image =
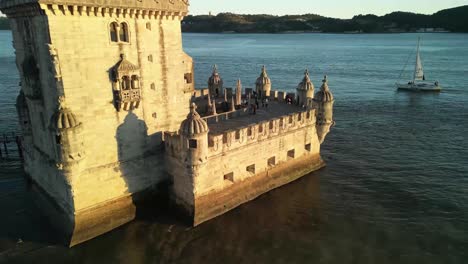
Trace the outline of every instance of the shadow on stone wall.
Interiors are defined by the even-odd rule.
[[[132,193],[132,200],[136,211],[135,214],[136,218],[143,221],[163,223],[172,223],[177,220],[172,216],[169,203],[169,191],[171,183],[168,179],[146,190],[142,191],[145,186],[151,185],[152,177],[157,177],[157,175],[151,175],[152,172],[156,174],[158,170],[154,166],[164,166],[162,133],[156,133],[148,136],[148,128],[145,121],[140,119],[133,111],[129,111],[123,122],[118,128],[116,134],[116,138],[118,146],[118,154],[120,165],[120,171],[130,193]]]

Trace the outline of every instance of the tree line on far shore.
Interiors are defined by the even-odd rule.
[[[414,32],[423,29],[430,32],[435,31],[468,32],[468,5],[464,6],[443,10],[431,15],[427,15],[404,12],[394,12],[383,16],[369,15],[360,15],[356,16],[351,19],[340,19],[324,17],[319,15],[312,14],[279,16],[267,15],[243,15],[228,13],[221,13],[215,16],[204,15],[196,16],[187,16],[182,23],[182,32],[215,33],[225,32],[246,33],[272,33],[295,32],[309,32],[342,33],[350,32],[357,33],[369,33]],[[0,17],[0,30],[7,30],[11,28],[6,17]]]
[[[324,17],[316,14],[278,16],[266,15],[243,15],[228,13],[221,13],[215,16],[204,15],[198,16],[187,16],[182,23],[183,32],[215,33],[224,32],[247,33],[271,33],[294,32],[310,32],[343,33],[349,32],[360,33],[369,33],[414,32],[422,29],[429,32],[434,31],[468,32],[468,5],[455,8],[443,10],[431,15],[427,15],[404,12],[394,12],[383,16],[369,15],[359,15],[347,20]]]

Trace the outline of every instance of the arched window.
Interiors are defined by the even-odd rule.
[[[129,90],[131,87],[131,82],[129,77],[127,76],[123,76],[122,78],[122,82],[121,87],[122,85],[122,90]]]
[[[114,22],[110,24],[110,37],[112,42],[118,42],[118,27],[119,27],[117,23],[115,22]]]
[[[133,75],[131,81],[131,88],[134,89],[139,89],[139,79],[137,75]]]
[[[129,42],[128,25],[125,23],[121,23],[120,26],[119,37],[121,42]]]

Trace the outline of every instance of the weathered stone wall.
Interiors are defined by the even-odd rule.
[[[177,129],[187,112],[191,93],[185,89],[184,73],[192,67],[191,62],[183,52],[179,16],[148,17],[112,14],[100,15],[71,15],[71,13],[48,10],[49,27],[51,40],[58,53],[61,62],[61,69],[64,91],[68,106],[82,123],[84,128],[83,139],[86,151],[86,168],[73,183],[73,192],[77,211],[117,197],[141,191],[165,179],[162,160],[154,152],[158,150],[162,141],[162,131]],[[125,54],[127,60],[140,68],[141,90],[143,98],[139,108],[131,111],[116,111],[113,102],[113,90],[110,74],[111,68],[118,63],[121,54]],[[111,42],[109,27],[112,22],[124,23],[128,24],[129,42]]]
[[[276,119],[264,122],[234,131],[229,131],[221,135],[209,135],[209,153],[208,162],[209,166],[205,166],[198,171],[200,177],[196,178],[195,185],[195,192],[199,197],[213,191],[218,191],[228,187],[233,183],[245,180],[258,174],[266,171],[274,167],[279,164],[287,162],[305,155],[316,155],[320,153],[320,148],[315,127],[315,115],[313,110],[305,112],[296,113]],[[288,157],[288,151],[294,151],[294,157]],[[225,180],[224,175],[233,176],[232,180]],[[249,171],[248,166],[252,166]]]
[[[176,131],[188,113],[189,102],[194,91],[193,61],[182,49],[181,21],[188,8],[188,1],[177,0],[173,1],[110,1],[6,0],[0,2],[0,8],[11,20],[18,67],[22,80],[22,88],[26,97],[26,107],[31,119],[31,134],[24,142],[31,142],[25,146],[25,170],[72,221],[67,227],[87,226],[83,219],[98,221],[100,217],[89,217],[95,207],[104,213],[107,204],[145,190],[167,179],[162,144],[164,131]],[[141,99],[129,109],[122,109],[116,96],[115,68],[124,58],[127,64],[135,65],[131,70],[138,76],[137,86]],[[59,110],[58,98],[64,98],[67,109],[80,125],[80,137],[70,136],[67,131],[60,135],[53,128],[53,117]],[[121,219],[101,219],[107,223],[92,223],[96,230],[86,230],[87,234],[79,234],[79,241],[86,240],[116,227],[133,217],[124,214],[133,211],[123,207]],[[111,23],[125,24],[128,29],[128,41],[121,37],[116,42],[111,36]],[[77,161],[63,154],[77,151],[77,147],[84,150]],[[62,135],[66,145],[61,142]],[[71,161],[64,164],[64,159]]]
[[[186,143],[189,139],[177,133],[166,133],[166,161],[168,165],[168,172],[173,178],[173,188],[175,201],[193,218],[195,224],[199,223],[220,214],[220,210],[224,212],[263,193],[273,187],[250,188],[246,183],[250,181],[257,182],[271,186],[267,179],[270,172],[280,175],[283,179],[272,185],[278,186],[300,176],[300,171],[309,171],[322,167],[323,163],[320,158],[320,144],[317,136],[315,110],[306,110],[237,129],[218,134],[210,133],[204,140],[199,139],[197,149],[207,149],[199,153],[207,153],[199,157],[201,162],[194,164],[187,157],[189,150]],[[215,195],[223,198],[222,203],[228,204],[229,208],[223,210],[223,205],[219,204],[216,209],[210,208],[209,203],[204,203],[200,209],[197,205],[197,200]],[[314,163],[297,169],[294,174],[288,175],[286,167],[298,160],[309,160]],[[242,194],[236,195],[230,190],[234,188],[240,189],[248,194],[244,200]],[[230,200],[237,202],[231,203],[227,202]],[[204,118],[210,119],[215,117]]]

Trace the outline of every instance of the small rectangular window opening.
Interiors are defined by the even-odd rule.
[[[276,157],[272,157],[268,159],[268,166],[272,167],[276,165]]]
[[[287,155],[288,157],[288,159],[294,159],[295,157],[295,150],[292,150],[288,151]]]
[[[311,150],[311,144],[310,143],[306,145],[305,144],[305,149],[310,152]]]
[[[234,174],[232,171],[231,173],[224,175],[224,180],[231,181],[229,182],[234,182]]]
[[[246,167],[246,171],[251,172],[249,173],[255,174],[255,164],[251,165]]]
[[[190,140],[189,141],[189,148],[194,149],[196,149],[198,146],[197,140],[192,139]]]

